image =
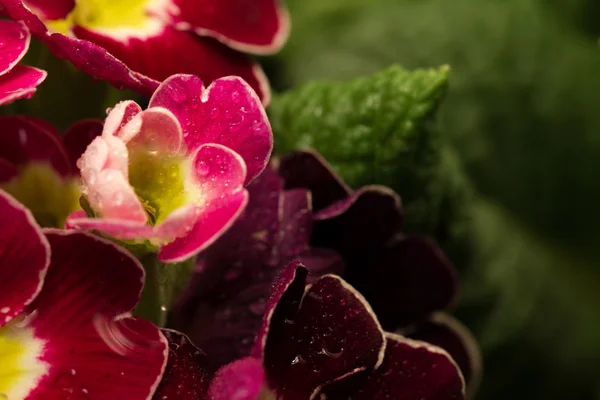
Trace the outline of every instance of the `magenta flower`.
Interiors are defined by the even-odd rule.
[[[224,76],[234,75],[242,77],[255,89],[265,104],[269,102],[270,94],[268,82],[259,65],[241,52],[257,54],[270,54],[280,49],[289,34],[289,20],[286,9],[276,0],[205,0],[200,2],[192,0],[138,0],[134,1],[114,0],[0,0],[12,19],[24,21],[34,34],[44,41],[57,56],[69,60],[78,68],[95,77],[107,80],[118,87],[124,87],[150,95],[165,78],[178,73],[195,74],[207,83]]]
[[[86,216],[81,212],[71,216],[68,223],[71,227],[97,230],[119,239],[144,243],[159,250],[159,260],[173,262],[184,260],[197,253],[216,240],[236,219],[246,206],[248,194],[244,187],[264,169],[272,149],[272,132],[263,108],[255,93],[244,81],[236,77],[220,78],[205,88],[199,78],[189,75],[176,75],[166,80],[153,95],[148,110],[142,111],[136,103],[129,101],[120,103],[108,115],[102,135],[93,141],[82,156],[79,164],[82,178],[82,190],[94,215]]]
[[[29,47],[31,36],[28,28],[22,23],[0,20],[0,105],[7,104],[19,99],[26,98],[30,98],[36,90],[36,87],[44,81],[47,75],[45,71],[33,67],[16,64],[22,59]]]
[[[0,128],[3,132],[0,136],[0,188],[11,194],[32,211],[39,224],[48,227],[63,227],[65,220],[69,214],[79,209],[80,190],[77,183],[79,175],[75,163],[92,139],[102,131],[101,121],[89,120],[78,122],[68,129],[62,139],[57,130],[45,121],[28,117],[14,116],[0,116]]]
[[[208,391],[208,400],[272,398],[283,400],[297,400],[327,398],[336,399],[378,400],[397,398],[412,400],[434,400],[465,399],[465,386],[460,370],[450,356],[442,349],[424,342],[412,340],[399,335],[383,332],[371,309],[362,296],[339,277],[327,274],[306,286],[307,270],[296,262],[283,271],[274,286],[252,356],[223,367],[215,376]]]
[[[150,399],[158,386],[167,361],[167,341],[157,328],[146,320],[131,317],[131,313],[139,299],[144,279],[144,270],[137,260],[120,248],[105,240],[82,232],[50,230],[41,231],[28,211],[9,195],[0,192],[0,359],[2,367],[0,383],[0,399],[114,399],[119,400]]]

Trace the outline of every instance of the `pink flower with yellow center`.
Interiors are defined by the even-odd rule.
[[[69,217],[67,224],[72,227],[96,230],[119,239],[148,245],[159,250],[159,260],[166,262],[175,262],[187,259],[213,242],[236,220],[247,204],[248,196],[245,186],[264,169],[272,150],[272,132],[264,110],[254,91],[241,78],[229,77],[218,79],[206,89],[200,79],[191,75],[175,75],[164,82],[153,95],[147,110],[143,111],[135,102],[127,101],[119,104],[108,114],[102,135],[92,142],[79,161],[82,180],[81,187],[90,207],[88,215],[81,211]]]
[[[241,76],[255,89],[265,104],[269,102],[270,95],[268,82],[260,66],[244,53],[271,54],[279,50],[286,40],[289,32],[289,19],[286,9],[276,0],[39,0],[0,0],[11,18],[22,21],[60,57],[69,60],[78,68],[95,77],[108,80],[114,85],[135,90],[143,94],[151,94],[161,81],[174,74],[181,73],[195,74],[207,82],[229,75]]]
[[[31,36],[29,30],[24,24],[5,20],[0,20],[0,105],[7,104],[19,99],[26,98],[30,98],[36,90],[36,87],[44,81],[47,75],[45,71],[28,66],[21,65],[17,65],[26,53],[29,47]]]
[[[144,271],[139,262],[124,250],[106,240],[83,232],[51,230],[40,230],[29,211],[10,196],[0,190],[0,398],[13,400],[56,399],[113,399],[118,400],[151,399],[165,370],[168,353],[167,340],[157,327],[144,319],[131,317],[131,312],[138,302],[144,281]]]

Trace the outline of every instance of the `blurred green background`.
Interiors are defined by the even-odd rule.
[[[439,214],[435,224],[409,224],[410,229],[436,235],[460,270],[463,279],[462,298],[456,313],[475,333],[483,349],[485,365],[484,379],[476,399],[600,399],[600,212],[596,209],[600,203],[600,49],[600,1],[586,0],[287,0],[293,23],[291,38],[281,54],[263,61],[276,90],[282,92],[314,80],[342,81],[375,73],[395,63],[410,69],[450,65],[449,87],[437,113],[435,133],[440,160],[436,174],[443,197],[430,212]],[[276,98],[273,104],[274,127],[285,135],[285,119],[278,123],[281,106]],[[405,199],[414,195],[402,191],[402,181],[393,186]]]

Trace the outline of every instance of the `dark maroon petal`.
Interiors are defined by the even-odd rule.
[[[357,374],[328,385],[322,393],[329,399],[380,400],[396,399],[409,400],[460,400],[465,398],[464,391],[464,382],[459,370],[453,360],[441,349],[423,342],[414,341],[397,335],[386,333],[387,343],[384,361],[380,368],[369,374],[365,373]]]
[[[264,321],[268,324],[262,337],[264,344],[264,363],[269,386],[277,395],[289,400],[313,398],[321,385],[357,369],[377,367],[382,363],[385,346],[383,333],[372,311],[361,295],[340,278],[333,276],[325,276],[306,287],[304,295],[300,297],[297,284],[303,281],[296,279],[291,285],[287,273],[283,282],[289,286],[283,295],[278,295],[282,288],[276,287],[274,299],[280,298],[271,316],[267,314]],[[301,271],[295,264],[291,268]]]
[[[162,379],[153,398],[157,400],[169,399],[176,400],[204,400],[209,387],[211,378],[213,373],[208,366],[208,358],[205,353],[200,350],[192,344],[188,337],[181,333],[172,330],[162,329],[162,332],[168,341],[169,345],[169,353],[167,365]]]
[[[305,149],[288,154],[279,161],[278,171],[284,180],[286,189],[299,188],[305,188],[312,192],[312,205],[314,210],[318,211],[327,207],[334,203],[348,198],[351,193],[350,189],[332,169],[319,153],[311,149]]]
[[[482,361],[479,348],[471,332],[457,320],[450,315],[440,312],[433,315],[426,321],[419,324],[413,327],[408,327],[403,330],[406,336],[433,344],[442,348],[448,352],[456,362],[460,368],[464,376],[467,388],[467,393],[470,397],[475,393],[480,383],[482,372]]]
[[[9,181],[14,177],[18,176],[19,172],[18,168],[11,162],[0,157],[0,183],[4,183]]]
[[[64,146],[57,131],[48,123],[31,118],[16,116],[2,116],[0,119],[0,130],[3,132],[0,135],[0,157],[12,163],[17,166],[24,166],[32,161],[45,162],[51,165],[55,171],[64,176],[71,174],[71,166]]]
[[[264,389],[265,378],[261,360],[251,357],[247,357],[236,361],[221,368],[217,373],[211,383],[208,395],[208,400],[258,400],[263,398],[259,396]]]
[[[277,244],[273,249],[273,257],[279,260],[288,260],[308,249],[308,244],[311,232],[312,220],[310,193],[303,189],[296,189],[283,192],[280,197],[279,212],[281,219]]]
[[[64,144],[70,160],[73,171],[79,173],[76,163],[81,156],[95,137],[101,135],[103,127],[103,121],[94,119],[89,119],[87,120],[79,121],[68,128],[63,138]]]
[[[176,24],[181,29],[189,29],[200,35],[214,37],[230,47],[246,52],[261,54],[269,54],[275,52],[283,45],[289,33],[289,19],[287,11],[279,0],[167,0],[164,6],[157,6],[152,10]]]
[[[75,0],[27,0],[26,2],[28,7],[36,11],[37,14],[48,20],[55,20],[65,18],[73,9],[75,5]]]
[[[127,65],[131,70],[136,71],[158,81],[162,81],[174,74],[190,74],[198,76],[207,85],[219,78],[227,76],[240,76],[257,92],[261,100],[266,104],[270,98],[270,91],[268,81],[259,65],[248,56],[231,49],[210,38],[202,38],[188,32],[183,32],[169,26],[164,26],[161,32],[144,38],[131,37],[125,42],[98,32],[94,32],[81,27],[75,27],[74,32],[78,38],[87,40],[101,46]],[[156,89],[155,85],[152,90]]]
[[[308,280],[309,283],[322,276],[328,274],[333,274],[342,276],[344,272],[344,264],[338,253],[330,249],[316,248],[310,248],[294,258],[308,268],[310,272]]]

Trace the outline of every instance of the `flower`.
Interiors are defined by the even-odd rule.
[[[326,398],[339,399],[345,398],[374,400],[396,398],[435,400],[464,399],[464,382],[459,369],[449,355],[442,349],[424,342],[412,340],[399,335],[383,332],[371,309],[362,296],[340,278],[332,275],[325,275],[306,286],[307,270],[297,263],[293,263],[281,273],[274,286],[260,332],[251,356],[223,367],[215,376],[208,391],[208,398],[212,400],[231,398],[247,399],[266,398],[292,400]]]
[[[144,270],[137,260],[124,250],[101,238],[78,231],[40,230],[29,211],[9,195],[0,191],[0,361],[2,368],[0,383],[0,398],[13,399],[73,399],[77,398],[130,400],[151,398],[163,373],[167,359],[167,341],[157,328],[144,319],[131,317],[131,312],[139,299],[144,279]]]
[[[92,139],[100,133],[102,126],[101,121],[87,120],[76,123],[68,129],[62,139],[54,127],[45,121],[29,117],[15,116],[0,116],[0,128],[3,132],[0,136],[0,188],[11,194],[32,211],[39,224],[48,227],[63,227],[66,217],[74,211],[80,209],[79,204],[80,191],[77,184],[78,170],[75,163]]]
[[[207,0],[200,2],[192,0],[137,0],[133,1],[115,0],[0,0],[12,19],[24,21],[34,34],[44,41],[57,56],[69,60],[78,68],[95,77],[107,80],[118,87],[124,87],[149,95],[154,91],[161,81],[176,73],[187,73],[197,75],[207,82],[229,75],[242,76],[257,92],[266,105],[270,97],[268,82],[259,65],[240,51],[256,54],[270,54],[280,49],[289,34],[289,20],[286,9],[276,0]]]
[[[16,64],[22,59],[29,47],[31,36],[28,28],[22,23],[15,22],[4,20],[0,20],[0,105],[4,105],[23,98],[30,98],[36,90],[36,87],[44,81],[47,75],[45,71],[33,67]]]
[[[257,96],[244,81],[236,77],[220,78],[205,89],[201,80],[193,75],[175,75],[164,82],[153,95],[148,109],[144,111],[133,101],[120,102],[108,115],[102,135],[93,141],[82,156],[79,163],[82,179],[82,190],[96,218],[90,218],[79,212],[69,217],[68,224],[72,227],[97,230],[119,239],[146,243],[159,250],[159,259],[164,262],[178,262],[193,256],[213,242],[233,223],[246,206],[248,194],[244,187],[263,170],[272,150],[272,132],[264,110]]]

